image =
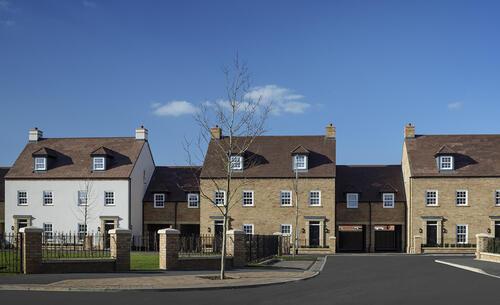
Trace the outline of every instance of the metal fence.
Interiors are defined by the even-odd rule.
[[[258,261],[277,255],[279,250],[280,244],[280,236],[274,235],[259,235],[249,234],[245,236],[245,241],[247,261],[252,262]]]
[[[490,238],[488,239],[487,252],[492,253],[500,254],[500,238]]]
[[[71,233],[47,233],[47,232],[42,235],[42,259],[45,260],[64,259],[97,258],[110,258],[110,236],[106,234],[93,234]]]
[[[159,236],[160,235],[155,232],[149,232],[143,235],[134,235],[132,236],[131,247],[131,251],[151,252],[155,252],[159,251]]]
[[[222,251],[222,237],[213,235],[192,235],[188,236],[179,236],[179,256],[196,256],[217,255],[221,255]]]
[[[433,248],[475,248],[476,246],[476,244],[464,243],[443,243],[439,244],[423,244],[422,247]]]
[[[0,273],[21,273],[23,268],[22,265],[22,247],[23,240],[22,234],[18,233],[0,233]]]

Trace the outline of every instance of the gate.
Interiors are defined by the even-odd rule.
[[[0,233],[0,273],[22,273],[23,269],[22,262],[22,251],[23,247],[22,246],[23,242],[21,233]]]

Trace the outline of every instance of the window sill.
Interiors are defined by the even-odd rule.
[[[17,206],[28,206],[28,204],[17,204]]]
[[[322,205],[313,205],[309,204],[308,206],[311,207],[322,207]]]
[[[384,209],[393,209],[396,207],[392,206],[383,206]]]
[[[439,205],[426,205],[426,207],[439,207]]]
[[[280,205],[280,207],[287,208],[293,207],[293,205]]]
[[[197,209],[200,207],[198,206],[187,206],[187,208],[192,209]]]
[[[470,207],[470,205],[466,204],[468,205],[457,205],[456,203],[456,207]]]
[[[166,206],[154,206],[155,209],[163,208]]]
[[[255,205],[242,205],[243,208],[251,207],[255,207]]]
[[[54,206],[54,204],[44,204],[41,206],[48,206],[46,207]]]
[[[115,204],[106,204],[103,206],[108,207],[114,207],[117,205]]]

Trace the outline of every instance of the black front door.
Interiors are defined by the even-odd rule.
[[[495,238],[500,238],[500,221],[495,221]]]
[[[320,225],[319,221],[313,221],[309,223],[309,247],[319,247],[320,245]]]
[[[115,228],[115,224],[113,220],[106,220],[104,224],[104,246],[107,250],[108,249],[110,248],[110,241],[109,230],[111,230]]]
[[[427,222],[426,231],[427,231],[426,238],[426,244],[430,246],[434,246],[437,245],[437,221],[429,221]]]
[[[219,252],[222,248],[223,225],[224,224],[223,220],[216,220],[214,223],[214,234],[213,247],[215,252]]]

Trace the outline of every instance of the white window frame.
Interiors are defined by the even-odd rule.
[[[199,194],[195,193],[188,193],[187,196],[188,208],[199,208],[199,204],[200,202],[199,198]],[[195,200],[192,200],[192,198],[195,198]],[[195,204],[192,203],[194,202]]]
[[[53,224],[51,223],[43,223],[43,235],[45,240],[48,241],[52,241],[54,236],[53,228]],[[46,230],[46,226],[47,227],[50,226],[50,231]],[[49,237],[47,237],[48,233],[50,234]]]
[[[393,193],[384,193],[382,194],[383,204],[383,208],[394,208],[395,206],[395,194]]]
[[[106,158],[104,157],[93,157],[93,170],[96,171],[104,171],[106,168]],[[103,162],[101,163],[99,162],[95,162],[99,160]]]
[[[28,192],[23,190],[19,190],[18,192],[17,190],[17,205],[20,206],[27,206],[28,204]],[[21,200],[25,201],[26,202],[21,202]],[[24,194],[24,196],[21,196],[21,194]]]
[[[53,206],[54,204],[54,198],[53,191],[48,190],[44,190],[42,193],[42,200],[43,206]],[[47,202],[50,200],[50,201],[48,204]],[[51,194],[50,195],[50,196],[47,195]]]
[[[78,201],[78,205],[80,206],[84,206],[88,205],[88,192],[85,190],[79,190],[77,193]],[[85,199],[83,198],[83,194],[85,194]]]
[[[220,206],[225,206],[226,204],[226,191],[222,190],[219,190],[214,192],[214,201],[215,205]],[[218,198],[218,194],[223,194],[222,203],[218,203],[219,200],[221,200],[221,198]]]
[[[300,154],[298,155],[294,155],[293,162],[293,169],[296,170],[307,170],[308,166],[308,157],[309,156]],[[299,161],[298,163],[298,158],[302,158],[304,159],[303,162],[299,162],[303,165],[302,166],[298,167]]]
[[[468,206],[468,190],[456,190],[455,195],[455,202],[456,206]],[[459,198],[458,196],[459,192],[461,193],[465,193],[465,198],[461,197]],[[464,199],[465,199],[465,203],[461,204],[458,203],[459,199]]]
[[[280,232],[281,232],[283,236],[292,236],[293,231],[292,228],[293,228],[292,224],[281,224],[280,227]],[[289,233],[283,233],[283,228],[285,227],[289,227]]]
[[[357,193],[347,193],[346,196],[346,207],[349,209],[357,209],[359,206],[359,194]],[[353,204],[354,202],[355,204],[355,205]],[[351,200],[350,198],[351,196]]]
[[[47,170],[47,158],[45,157],[35,157],[34,160],[34,167],[35,171],[43,171]],[[38,162],[41,161],[40,163]]]
[[[245,233],[245,234],[252,235],[254,234],[254,225],[252,224],[243,224],[242,228]],[[251,232],[250,233],[245,230],[245,227],[249,227],[251,228]]]
[[[86,225],[83,223],[78,223],[77,226],[77,232],[79,239],[83,239],[84,235],[85,236],[88,231],[87,225]],[[81,229],[81,227],[85,229],[83,232]]]
[[[104,191],[104,205],[107,206],[115,206],[115,192],[111,191]],[[112,200],[112,203],[108,203],[108,199]],[[108,194],[110,194],[112,195],[111,198],[108,198]]]
[[[439,206],[439,195],[438,190],[426,190],[425,193],[425,205],[428,206],[432,207],[435,206]],[[435,203],[433,204],[429,204],[429,199],[435,199]],[[430,193],[435,193],[435,197],[434,198],[430,197],[429,196]]]
[[[495,190],[494,197],[495,195],[495,206],[500,206],[500,190]]]
[[[246,207],[250,206],[254,206],[254,191],[252,190],[243,190],[242,193],[242,205]],[[250,198],[245,198],[245,194],[251,194],[251,203],[249,204],[245,204],[245,199],[249,199]]]
[[[321,206],[321,191],[319,190],[311,190],[309,193],[309,205],[312,206]],[[318,195],[318,203],[313,204],[312,201],[312,195],[313,193],[317,193]]]
[[[452,156],[440,156],[438,157],[439,163],[439,169],[442,170],[453,170],[454,168],[454,157]],[[443,161],[446,160],[448,161]],[[445,166],[446,165],[448,166]]]
[[[153,196],[153,204],[154,208],[164,208],[165,206],[165,202],[166,198],[165,194],[161,193],[154,193]],[[161,202],[161,206],[160,204]]]
[[[456,227],[456,240],[457,244],[468,244],[468,233],[469,233],[468,229],[468,225],[466,224],[457,224]],[[459,235],[464,236],[465,236],[465,241],[461,242],[459,242]],[[465,233],[459,233],[459,227],[465,227]]]
[[[230,158],[230,165],[232,170],[242,170],[243,168],[243,157],[238,155],[231,155]]]
[[[280,193],[280,206],[288,207],[289,206],[293,206],[293,202],[292,198],[293,196],[293,192],[289,190],[281,190]],[[284,198],[283,195],[285,194],[289,194],[289,198],[287,198],[289,201],[288,205],[283,203],[285,198]]]

